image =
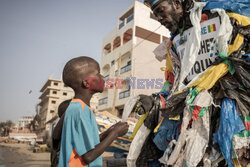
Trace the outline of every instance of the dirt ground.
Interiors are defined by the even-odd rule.
[[[50,165],[50,154],[49,152],[41,153],[33,153],[31,148],[32,147],[26,144],[18,144],[4,143],[0,143],[0,167],[49,167]],[[105,160],[114,158],[113,157],[113,153],[104,152],[103,157],[104,161],[103,165],[104,167],[107,165],[106,164]]]

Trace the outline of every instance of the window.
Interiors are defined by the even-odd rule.
[[[131,70],[131,60],[130,62],[129,60],[128,65],[126,65],[126,66],[121,68],[120,74],[124,73]]]
[[[51,102],[52,104],[56,104],[56,101],[52,100]]]
[[[111,67],[112,66],[115,64],[115,60],[114,59],[111,63]]]
[[[67,93],[65,92],[62,93],[64,94],[62,95],[67,96]]]
[[[130,96],[130,90],[126,90],[128,91],[121,92],[119,95],[119,99],[121,99],[126,98]]]
[[[124,20],[120,22],[122,23],[119,24],[119,29],[120,29],[125,25]]]
[[[118,72],[116,69],[115,74],[116,77],[118,73]]]
[[[108,100],[107,96],[106,98],[100,99],[99,101],[99,105],[107,104]]]
[[[134,15],[133,14],[131,15],[127,18],[127,23],[128,23],[134,19]]]
[[[55,111],[54,110],[50,110],[50,113],[54,113]]]
[[[58,86],[58,83],[56,82],[53,83],[55,84],[53,85]]]
[[[56,94],[57,94],[57,91],[54,91],[51,93]]]

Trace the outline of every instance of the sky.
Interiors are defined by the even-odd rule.
[[[133,4],[134,0],[76,0],[0,0],[0,74],[1,78],[0,89],[0,122],[8,120],[16,122],[23,116],[35,116],[35,106],[40,102],[39,97],[41,94],[40,90],[50,76],[55,78],[60,79],[61,73],[66,62],[72,58],[80,56],[88,56],[93,58],[100,62],[103,38],[113,30],[117,25],[119,15],[126,10],[129,6]]]

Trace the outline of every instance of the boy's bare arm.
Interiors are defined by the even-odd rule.
[[[109,133],[113,130],[116,125],[117,127],[117,124],[113,125],[108,129],[99,135],[100,141],[100,142],[107,137]]]
[[[116,138],[122,136],[126,134],[128,130],[128,124],[123,122],[124,123],[121,122],[117,123],[104,139],[97,145],[96,144],[95,148],[89,151],[83,155],[81,156],[84,163],[87,164],[91,163],[93,161],[102,154],[104,153],[104,152]]]

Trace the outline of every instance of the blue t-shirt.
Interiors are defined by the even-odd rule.
[[[85,166],[94,167],[102,167],[102,157],[100,156],[94,161],[87,165],[82,163],[80,155],[81,156],[86,153],[92,149],[98,144],[100,143],[97,123],[93,112],[82,100],[78,99],[73,99],[67,109],[65,114],[62,133],[61,140],[61,144],[59,162],[59,167]]]

